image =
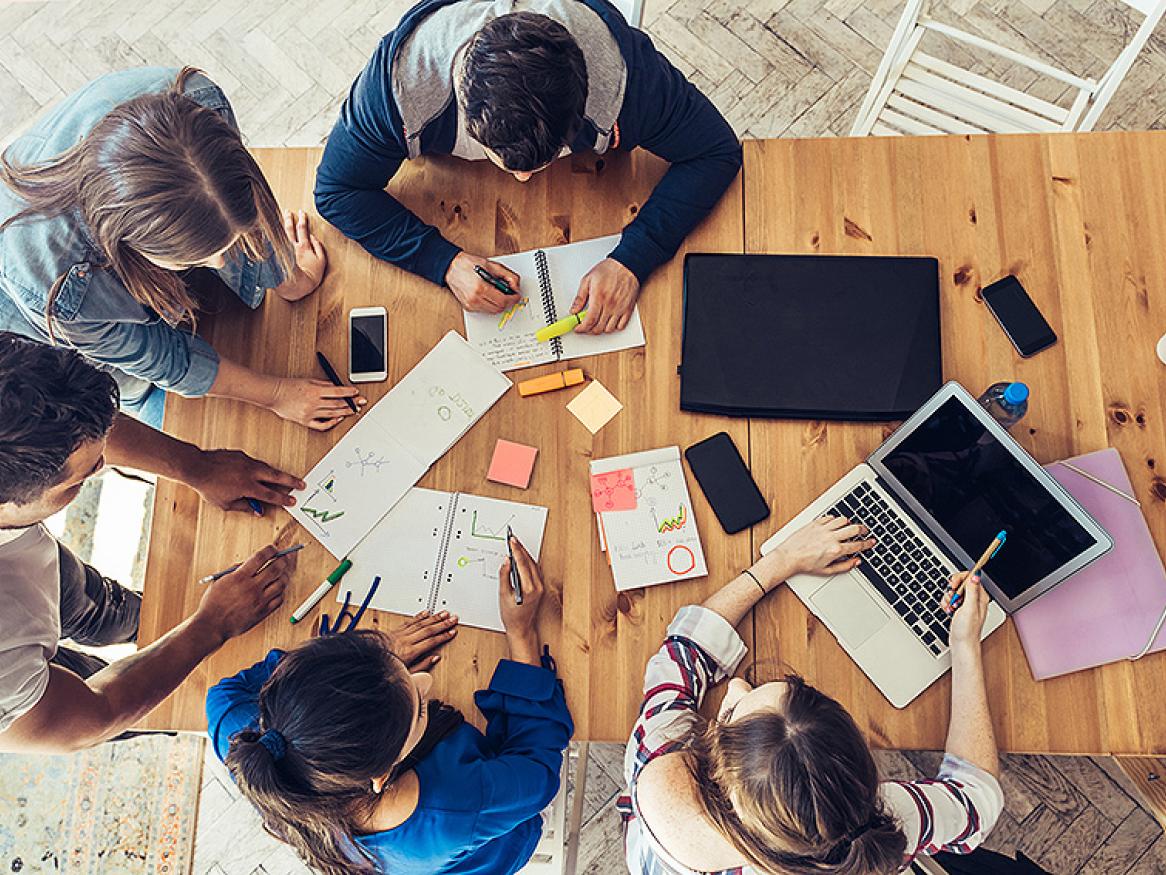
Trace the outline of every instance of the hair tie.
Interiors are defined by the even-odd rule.
[[[871,819],[850,831],[846,837],[848,841],[853,842],[860,836],[867,831],[874,828],[878,823],[877,818],[873,817]]]
[[[278,731],[274,729],[268,729],[256,740],[268,750],[273,760],[277,762],[283,758],[286,753],[287,743],[283,735]]]

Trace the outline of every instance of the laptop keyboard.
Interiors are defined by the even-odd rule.
[[[877,540],[875,546],[861,553],[860,571],[919,639],[935,655],[942,655],[948,648],[949,618],[939,605],[948,583],[948,573],[939,557],[917,536],[904,517],[895,510],[867,483],[862,483],[839,501],[827,513],[848,518],[851,522],[865,525]]]

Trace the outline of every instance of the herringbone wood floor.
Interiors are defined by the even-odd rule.
[[[0,143],[56,99],[103,72],[133,64],[199,65],[224,87],[233,102],[244,134],[253,145],[317,145],[325,138],[350,83],[384,33],[391,29],[413,0],[211,0],[207,3],[172,0],[33,0],[0,2]],[[845,135],[903,7],[901,0],[645,0],[644,26],[664,53],[711,97],[742,137]],[[935,14],[994,41],[1080,74],[1099,75],[1113,58],[1138,21],[1119,0],[935,0]],[[1166,127],[1166,24],[1127,77],[1100,126],[1139,129]],[[1062,95],[1059,88],[998,60],[987,62],[939,40],[930,51],[1053,100]]]
[[[133,64],[196,65],[207,71],[230,95],[246,138],[254,145],[316,145],[327,135],[347,88],[379,40],[411,4],[410,0],[151,0],[41,0],[6,4],[0,0],[0,144],[54,101],[101,73]],[[843,135],[847,132],[903,5],[898,0],[645,0],[644,26],[663,52],[713,99],[742,137]],[[1166,872],[1166,838],[1109,760],[1015,757],[1006,759],[1007,810],[990,843],[999,850],[1023,850],[1054,873],[1154,875]],[[936,0],[937,15],[998,42],[1078,73],[1097,75],[1108,65],[1136,24],[1119,0]],[[195,866],[197,875],[285,875],[305,871],[288,851],[263,834],[257,819],[210,753],[204,783]],[[623,871],[620,831],[613,807],[621,779],[618,747],[592,746],[579,872],[594,875]],[[1166,128],[1166,25],[1130,72],[1099,128]],[[986,64],[951,45],[936,44],[930,51],[1053,101],[1060,91],[1004,63]],[[935,754],[887,753],[879,759],[889,777],[914,777],[934,771]]]

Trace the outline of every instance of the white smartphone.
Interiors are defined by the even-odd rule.
[[[387,314],[384,307],[361,307],[352,309],[349,314],[349,378],[352,383],[382,381],[387,378]]]

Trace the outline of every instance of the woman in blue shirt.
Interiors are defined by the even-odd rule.
[[[308,865],[327,875],[386,873],[393,875],[512,875],[529,860],[542,832],[540,813],[558,792],[562,753],[574,728],[549,657],[541,659],[535,620],[543,589],[539,567],[515,538],[511,544],[523,585],[524,603],[516,606],[509,584],[509,562],[500,571],[500,605],[511,657],[499,663],[489,686],[474,697],[487,722],[485,735],[463,721],[456,711],[429,698],[432,678],[427,672],[413,672],[390,650],[391,640],[381,632],[364,630],[317,638],[288,653],[273,650],[265,660],[210,689],[207,702],[208,727],[217,755],[226,762],[242,793],[258,808],[270,833],[292,845]]]
[[[258,308],[269,289],[290,302],[315,290],[327,266],[324,250],[309,229],[305,214],[281,213],[259,166],[243,146],[231,107],[221,89],[194,69],[140,68],[106,74],[69,96],[10,145],[0,160],[0,328],[43,342],[68,344],[118,379],[123,408],[160,428],[163,389],[188,396],[218,395],[269,408],[283,417],[318,429],[329,427],[352,412],[343,400],[357,390],[320,381],[262,374],[221,357],[194,329],[199,300],[196,279],[214,279],[198,268],[210,269],[247,307]]]

